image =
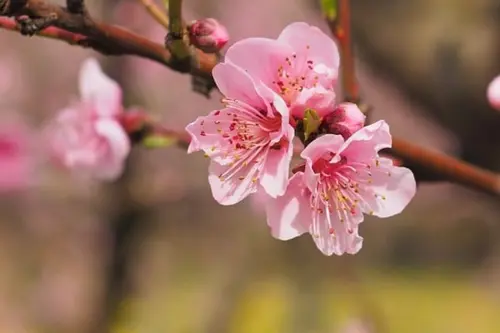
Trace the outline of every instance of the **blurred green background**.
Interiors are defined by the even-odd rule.
[[[0,332],[141,333],[425,333],[500,333],[500,201],[450,184],[422,184],[415,200],[401,216],[383,220],[368,217],[360,228],[365,240],[363,250],[356,256],[324,257],[307,236],[286,243],[271,238],[260,205],[251,200],[232,207],[221,207],[211,198],[207,180],[207,161],[200,155],[187,156],[176,148],[150,151],[135,148],[125,176],[115,184],[82,183],[47,165],[40,167],[39,185],[26,193],[0,197]],[[499,48],[500,3],[496,0],[352,0],[360,84],[365,100],[375,107],[374,119],[386,118],[394,135],[464,158],[493,170],[500,171],[500,114],[488,108],[485,97],[486,85],[500,71]],[[190,90],[190,79],[144,59],[129,57],[102,57],[89,51],[36,37],[29,39],[1,30],[0,39],[5,46],[0,51],[1,77],[8,83],[0,85],[2,112],[19,114],[36,130],[77,94],[77,72],[82,59],[97,55],[109,75],[120,82],[126,91],[126,105],[142,105],[173,127],[182,128],[198,115],[206,113],[219,105],[217,92],[210,101]],[[252,36],[276,37],[285,25],[294,21],[306,21],[327,30],[314,0],[185,0],[186,18],[215,17],[228,27],[233,41]],[[87,1],[96,18],[122,25],[162,43],[165,33],[135,0]]]

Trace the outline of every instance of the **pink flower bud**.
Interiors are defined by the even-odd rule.
[[[336,134],[341,135],[346,139],[352,135],[352,134],[361,129],[364,125],[366,117],[361,111],[356,104],[352,103],[343,103],[338,105],[336,109],[325,117],[324,122],[327,127],[327,131],[332,134]]]
[[[495,109],[500,111],[500,75],[498,76],[492,80],[488,87],[487,92],[487,96],[489,104]]]
[[[207,53],[215,53],[222,49],[229,40],[229,35],[227,29],[215,19],[211,18],[207,18],[194,21],[188,26],[189,39],[191,44],[203,51]]]

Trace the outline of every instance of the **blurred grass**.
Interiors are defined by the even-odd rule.
[[[500,304],[491,293],[469,278],[451,273],[428,272],[424,273],[418,271],[410,273],[363,274],[361,283],[345,282],[334,278],[328,281],[323,277],[318,277],[322,292],[317,299],[321,303],[320,310],[321,332],[335,332],[350,319],[365,316],[367,307],[379,318],[373,318],[384,328],[383,333],[401,332],[408,333],[444,333],[448,332],[459,333],[493,333],[500,332]],[[130,303],[122,318],[117,324],[115,333],[206,332],[207,315],[210,311],[210,297],[212,297],[210,279],[193,279],[192,274],[190,278],[176,278],[170,281],[168,289],[147,295]],[[249,333],[286,332],[293,317],[293,302],[301,298],[295,298],[293,281],[283,276],[273,276],[252,281],[238,296],[238,301],[231,314],[228,325],[230,333]]]

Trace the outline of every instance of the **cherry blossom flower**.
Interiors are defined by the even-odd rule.
[[[227,51],[225,57],[226,61],[234,64],[246,70],[253,79],[258,80],[280,94],[292,111],[292,115],[302,118],[304,108],[312,98],[317,105],[319,100],[324,99],[323,104],[329,109],[335,98],[334,88],[337,79],[340,59],[338,49],[333,40],[318,28],[303,22],[297,22],[289,25],[283,30],[277,39],[261,38],[250,38],[242,40],[232,45]]]
[[[363,238],[358,235],[358,227],[364,218],[363,213],[380,217],[389,217],[401,212],[415,195],[416,183],[412,172],[408,168],[394,166],[391,160],[377,155],[380,150],[391,146],[392,141],[388,125],[383,121],[379,121],[354,133],[349,139],[345,140],[341,135],[327,134],[319,137],[306,147],[300,155],[306,161],[303,172],[299,171],[292,176],[287,191],[283,196],[269,202],[266,208],[268,224],[274,237],[283,240],[288,240],[307,232],[311,234],[319,250],[326,255],[354,254],[361,250]]]
[[[283,194],[287,185],[290,163],[293,153],[292,140],[294,136],[294,129],[289,123],[289,111],[281,97],[266,86],[254,82],[244,70],[230,63],[220,63],[213,69],[213,76],[217,85],[224,96],[225,107],[198,118],[186,128],[192,139],[187,153],[202,150],[212,160],[209,169],[209,181],[214,198],[223,205],[230,205],[239,202],[252,193],[256,192],[261,186],[266,193],[273,197]]]
[[[131,150],[131,143],[126,133],[120,124],[119,119],[123,112],[122,101],[122,91],[118,84],[110,78],[106,76],[95,59],[87,59],[83,64],[80,71],[79,87],[81,100],[60,111],[56,119],[51,122],[46,130],[51,150],[54,156],[63,166],[83,175],[92,177],[102,180],[115,180],[120,176],[123,170],[125,160]]]
[[[27,129],[23,124],[9,121],[10,122],[2,122],[0,130],[0,193],[5,193],[23,190],[27,188],[32,184],[33,178],[34,160],[32,155],[31,136]]]
[[[488,101],[491,106],[492,107],[497,110],[500,110],[500,75],[499,75],[492,80],[488,86],[487,91],[487,97]]]

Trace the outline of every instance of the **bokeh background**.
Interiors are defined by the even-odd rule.
[[[221,207],[212,200],[207,182],[207,160],[200,155],[187,156],[179,149],[149,150],[135,148],[124,178],[113,184],[81,182],[53,167],[41,157],[32,187],[26,191],[0,195],[0,332],[139,333],[449,333],[500,333],[500,209],[499,200],[450,184],[422,184],[414,201],[402,215],[388,219],[367,218],[360,231],[365,238],[363,250],[356,256],[326,257],[316,250],[309,236],[286,242],[275,241],[269,234],[260,204],[249,200],[233,207]],[[353,21],[362,97],[375,108],[373,119],[387,119],[394,134],[427,147],[453,154],[493,170],[500,171],[500,115],[487,106],[485,95],[487,84],[500,70],[500,2],[496,0],[353,0]],[[77,96],[77,73],[82,60],[90,56],[99,57],[107,73],[123,85],[126,105],[142,105],[174,127],[183,128],[188,122],[218,106],[217,92],[210,101],[190,90],[190,79],[147,60],[130,57],[109,58],[59,42],[0,31],[0,102],[2,119],[22,121],[37,134],[46,120]],[[252,36],[276,37],[285,25],[294,21],[306,21],[326,29],[315,0],[185,0],[186,18],[215,17],[228,27],[233,41]],[[98,18],[122,25],[162,43],[165,33],[135,0],[88,1],[92,13]]]

